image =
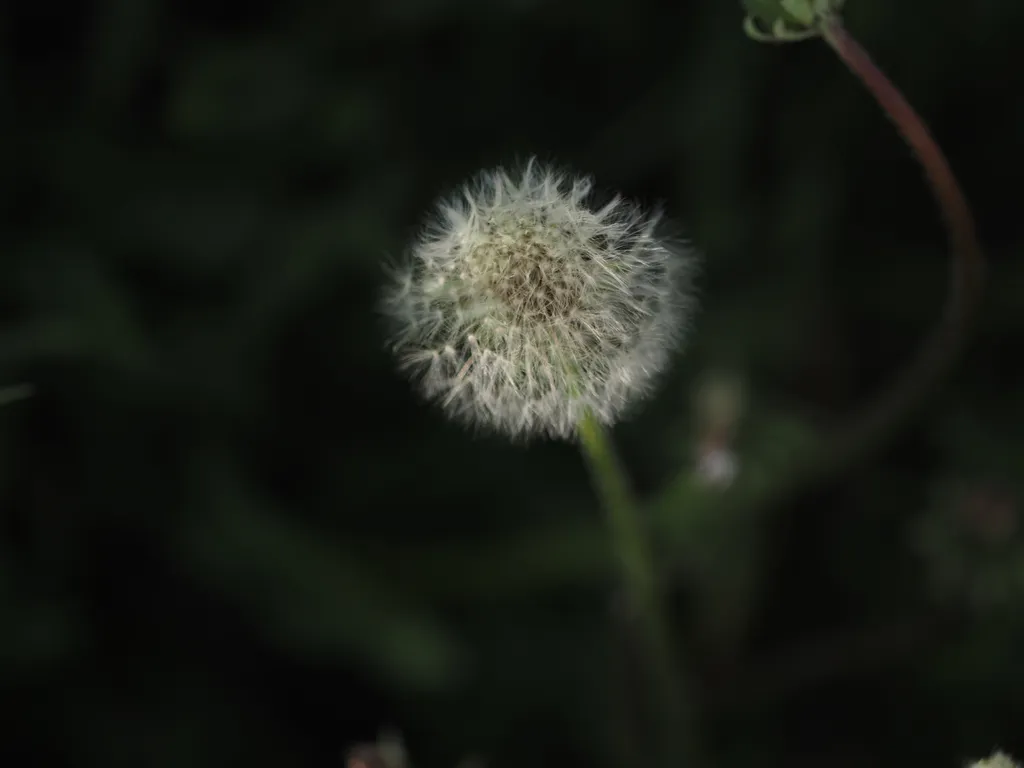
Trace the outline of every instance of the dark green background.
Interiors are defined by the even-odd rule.
[[[623,687],[625,656],[600,512],[578,455],[566,444],[513,445],[452,427],[394,372],[374,306],[385,259],[400,256],[434,199],[480,168],[536,155],[595,175],[601,185],[664,208],[705,254],[699,312],[686,346],[655,396],[614,437],[645,499],[694,462],[693,386],[711,371],[729,371],[745,383],[750,402],[735,445],[744,472],[765,472],[810,428],[847,414],[884,384],[940,312],[947,273],[944,234],[918,167],[864,90],[820,41],[773,49],[743,37],[739,3],[632,0],[387,0],[375,2],[103,0],[89,3],[11,1],[2,8],[0,383],[31,382],[35,395],[0,409],[0,692],[12,707],[0,722],[0,761],[5,766],[329,766],[386,724],[402,730],[417,766],[450,766],[473,752],[495,767],[637,765],[637,702]],[[1020,395],[1024,283],[1020,228],[1024,73],[1020,51],[1024,6],[1010,0],[910,2],[848,0],[847,23],[933,127],[973,204],[991,263],[989,293],[968,355],[920,417],[868,460],[753,517],[676,502],[686,535],[659,536],[708,766],[956,766],[999,745],[1024,755],[1024,541],[1012,531],[984,535],[995,514],[1016,519],[1024,499],[1024,403]]]

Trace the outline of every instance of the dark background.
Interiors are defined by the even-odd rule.
[[[383,0],[5,2],[0,61],[2,212],[0,383],[33,385],[33,395],[0,408],[0,688],[10,706],[0,728],[3,766],[332,766],[385,725],[403,732],[415,765],[451,767],[471,753],[495,767],[637,765],[637,702],[623,691],[621,620],[599,509],[577,452],[560,443],[519,446],[451,426],[394,372],[375,305],[385,259],[400,256],[435,198],[479,169],[536,155],[595,175],[600,184],[664,209],[704,253],[700,315],[659,393],[614,433],[639,492],[650,500],[680,472],[692,477],[702,435],[697,385],[714,374],[742,385],[747,404],[732,444],[744,481],[772,475],[774,457],[878,392],[940,313],[947,270],[944,233],[917,165],[869,96],[822,42],[771,48],[744,37],[738,3],[634,0]],[[835,478],[742,516],[681,493],[660,505],[658,537],[708,766],[958,766],[999,746],[1024,755],[1024,540],[1016,531],[1024,490],[1024,404],[1020,393],[1024,276],[1019,229],[1024,77],[1019,47],[1024,5],[1010,1],[902,3],[849,0],[846,22],[931,125],[972,201],[991,266],[986,300],[967,355],[913,423]]]

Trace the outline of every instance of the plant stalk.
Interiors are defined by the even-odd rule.
[[[930,389],[953,365],[963,346],[980,298],[985,264],[969,205],[944,155],[923,121],[902,94],[843,25],[839,16],[833,13],[821,20],[821,36],[837,55],[860,80],[892,121],[923,167],[946,225],[951,251],[949,286],[944,312],[938,324],[915,356],[882,394],[865,408],[837,438],[821,469],[826,472],[855,460],[869,452],[928,394]]]
[[[659,734],[665,739],[664,754],[666,761],[677,762],[684,758],[692,765],[693,739],[681,673],[677,665],[666,613],[658,583],[652,549],[624,470],[618,460],[606,430],[591,413],[582,419],[578,429],[580,446],[606,513],[612,549],[622,577],[632,615],[637,619],[646,647],[652,680],[664,720]]]

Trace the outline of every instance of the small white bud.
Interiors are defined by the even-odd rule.
[[[591,412],[604,424],[613,424],[629,404],[647,392],[681,337],[692,303],[688,280],[695,260],[691,251],[671,245],[654,233],[660,219],[617,197],[599,209],[588,206],[592,185],[590,179],[569,179],[531,160],[515,179],[500,169],[483,173],[450,200],[444,201],[385,295],[384,307],[397,326],[393,348],[426,397],[439,401],[451,416],[471,426],[488,427],[517,438],[537,435],[570,438],[584,413]]]

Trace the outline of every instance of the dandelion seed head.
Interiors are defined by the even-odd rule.
[[[689,279],[695,257],[687,248],[657,236],[660,218],[617,196],[601,207],[593,206],[591,179],[570,177],[531,161],[514,177],[502,169],[483,172],[453,197],[442,202],[412,249],[406,264],[395,271],[384,297],[384,308],[396,327],[392,346],[400,362],[427,398],[438,401],[450,416],[468,425],[489,428],[518,438],[540,435],[569,438],[585,412],[592,412],[603,424],[612,424],[652,386],[682,336],[691,305]]]

